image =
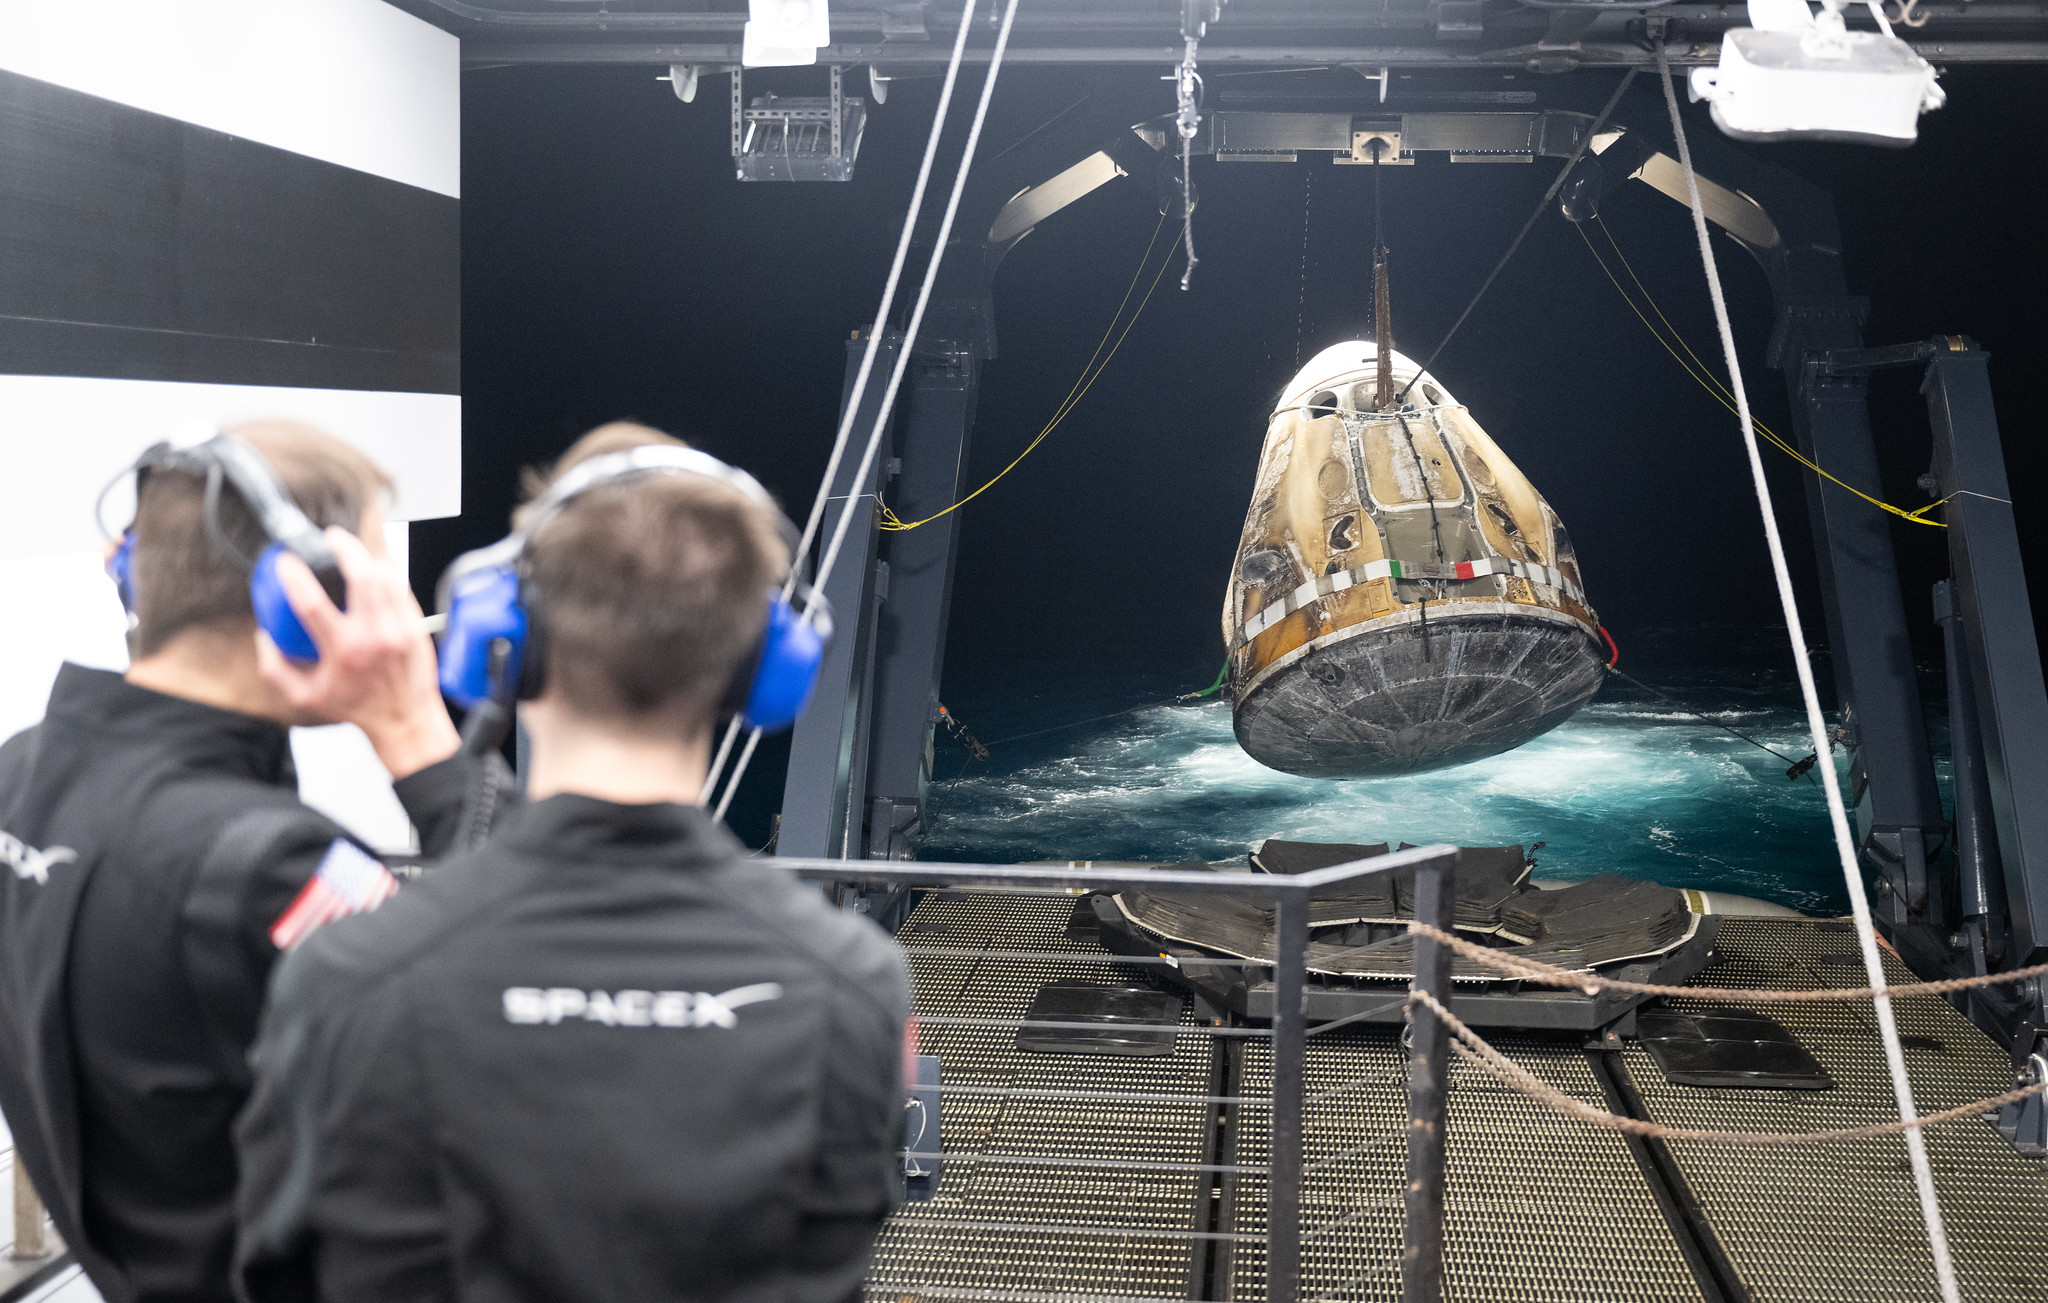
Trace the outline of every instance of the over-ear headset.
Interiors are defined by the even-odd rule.
[[[264,456],[247,442],[221,435],[193,447],[178,449],[161,442],[144,451],[123,474],[135,473],[138,506],[146,477],[155,469],[181,470],[203,478],[205,485],[203,515],[207,531],[219,549],[250,567],[250,601],[257,623],[287,657],[306,662],[318,661],[318,648],[291,607],[275,570],[279,558],[288,552],[306,563],[336,606],[345,606],[346,584],[323,532],[297,505]],[[256,558],[248,558],[224,535],[219,523],[219,495],[224,480],[247,502],[269,542]],[[105,568],[117,586],[124,608],[133,613],[137,599],[132,566],[136,534],[133,524],[123,532]]]
[[[440,644],[440,680],[443,693],[467,709],[537,696],[545,685],[546,612],[525,584],[524,552],[529,539],[574,498],[600,486],[651,474],[697,475],[734,487],[769,515],[793,545],[797,532],[759,483],[750,475],[696,449],[667,445],[647,445],[593,458],[570,469],[529,506],[519,528],[498,543],[457,557],[440,580],[436,604],[447,617]],[[773,731],[791,727],[809,701],[833,626],[819,596],[809,594],[809,610],[801,615],[778,589],[770,589],[762,641],[728,690],[724,707],[750,727]]]

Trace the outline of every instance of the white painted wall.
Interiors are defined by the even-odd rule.
[[[459,44],[456,38],[376,0],[0,0],[0,69],[453,197],[459,194]],[[66,659],[101,668],[125,668],[125,616],[102,568],[102,541],[90,513],[97,492],[139,451],[162,437],[186,442],[243,419],[268,416],[302,419],[355,442],[399,481],[387,543],[402,565],[410,521],[460,512],[460,399],[448,396],[0,375],[0,447],[8,455],[0,490],[0,738],[40,719],[56,669]],[[304,798],[381,849],[405,849],[415,840],[385,776],[360,731],[344,726],[294,731],[293,746]],[[98,1303],[99,1295],[74,1267],[36,1290],[27,1303]],[[110,524],[125,524],[132,496],[109,503]],[[0,1151],[10,1144],[0,1120]]]
[[[10,736],[41,718],[58,665],[67,660],[95,668],[122,670],[127,666],[125,635],[127,621],[111,581],[105,575],[100,550],[0,560],[0,594],[14,613],[8,638],[0,639],[0,736]]]
[[[457,38],[378,0],[0,0],[0,68],[114,101],[451,196],[459,194],[459,43]]]
[[[0,0],[0,68],[452,197],[459,193],[459,42],[452,36],[377,0]],[[66,659],[102,668],[125,668],[125,617],[101,566],[102,535],[91,514],[94,498],[141,450],[160,439],[188,443],[246,418],[281,417],[308,421],[360,446],[398,481],[389,541],[403,555],[407,521],[459,514],[461,402],[457,396],[0,374],[0,444],[9,460],[0,482],[0,609],[10,614],[0,646],[0,737],[39,720],[57,667]],[[344,728],[298,731],[293,744],[306,799],[382,849],[405,849],[412,837],[386,777],[358,731]],[[133,497],[124,484],[108,498],[106,522],[116,529],[128,519]]]
[[[68,377],[0,375],[0,435],[9,453],[7,474],[0,482],[0,558],[76,553],[99,548],[104,539],[90,512],[94,499],[141,451],[161,439],[180,444],[197,442],[225,427],[255,417],[290,417],[318,426],[359,446],[398,481],[392,519],[409,521],[457,515],[461,509],[461,399],[452,395],[226,385]],[[119,484],[107,499],[107,525],[117,530],[133,504],[128,486]]]
[[[410,853],[418,849],[418,838],[366,736],[352,724],[292,730],[292,744],[302,800],[337,821],[375,849]],[[387,555],[403,569],[408,558],[408,526],[399,523],[386,526]]]

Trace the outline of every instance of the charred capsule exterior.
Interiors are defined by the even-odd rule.
[[[1516,747],[1561,723],[1593,696],[1601,681],[1602,644],[1567,533],[1550,506],[1463,407],[1433,378],[1400,353],[1392,353],[1395,392],[1409,388],[1401,408],[1379,411],[1374,345],[1355,340],[1323,351],[1297,375],[1273,412],[1223,614],[1223,632],[1231,651],[1228,683],[1239,745],[1262,764],[1300,775],[1341,778],[1395,775],[1465,763]]]

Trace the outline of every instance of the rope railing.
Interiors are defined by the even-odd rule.
[[[1561,1113],[1602,1128],[1652,1139],[1694,1141],[1752,1147],[1834,1143],[1896,1135],[1970,1117],[1979,1116],[2048,1091],[2048,1080],[1930,1114],[1860,1127],[1808,1132],[1735,1132],[1679,1128],[1617,1114],[1596,1107],[1553,1087],[1517,1065],[1456,1017],[1440,1000],[1424,991],[1412,992],[1409,1005],[1429,1008],[1453,1034],[1453,1051],[1495,1078]]]
[[[1408,930],[1444,945],[1479,964],[1539,984],[1576,988],[1590,996],[1606,991],[1673,997],[1758,1003],[1803,1003],[1876,999],[1880,994],[1894,999],[1922,996],[1940,996],[2048,975],[2048,963],[2006,972],[1883,987],[1831,988],[1808,990],[1782,990],[1661,985],[1609,978],[1593,973],[1564,969],[1480,945],[1427,924],[1411,923]]]

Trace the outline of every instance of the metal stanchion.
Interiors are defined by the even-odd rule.
[[[1132,890],[1225,896],[1274,903],[1273,1016],[1271,1033],[1241,1026],[1124,1023],[1126,1030],[1249,1041],[1270,1035],[1274,1053],[1266,1233],[1094,1227],[1112,1235],[1264,1243],[1268,1303],[1296,1303],[1303,1291],[1302,1187],[1306,1168],[1304,1146],[1307,955],[1311,900],[1371,876],[1416,869],[1420,891],[1419,918],[1449,927],[1455,857],[1452,848],[1432,845],[1291,875],[1196,869],[1005,865],[781,858],[776,863],[806,881],[1041,895]],[[1433,1105],[1413,1105],[1427,1122],[1428,1145],[1411,1144],[1411,1172],[1434,1171],[1433,1179],[1409,1190],[1409,1257],[1418,1255],[1431,1287],[1405,1297],[1440,1303],[1443,1168],[1443,1073],[1447,1050],[1445,1029],[1418,1014],[1422,1055],[1411,1069],[1411,1091],[1426,1090]],[[923,1025],[1008,1029],[1028,1026],[1097,1028],[1097,1023],[928,1015]],[[1425,940],[1418,945],[1418,987],[1448,996],[1448,954]],[[1088,1226],[923,1218],[920,1226],[997,1231],[1083,1232]],[[1102,955],[1098,962],[1109,964],[1237,965],[1246,960],[1148,955]],[[1065,1164],[1067,1155],[951,1154],[941,1150],[937,1161]],[[987,959],[1015,953],[992,947],[912,948],[918,956]],[[1224,1171],[1256,1176],[1256,1165],[1174,1163],[1173,1170]],[[1059,962],[1083,963],[1095,956],[1059,954]],[[1075,1166],[1109,1166],[1104,1160],[1075,1160]],[[1428,1211],[1418,1231],[1417,1206]],[[1240,1102],[1203,1095],[1202,1102]]]
[[[1306,1037],[1303,1000],[1310,892],[1286,889],[1277,896],[1275,923],[1276,963],[1274,980],[1272,1129],[1267,1230],[1267,1303],[1294,1303],[1299,1294],[1301,1233],[1300,1205],[1303,1170],[1303,1113]]]
[[[1418,1005],[1411,1010],[1411,1042],[1408,1062],[1409,1120],[1402,1267],[1402,1303],[1439,1303],[1443,1296],[1443,1254],[1448,1030],[1430,1007]],[[1455,897],[1451,873],[1439,863],[1417,868],[1415,919],[1443,930],[1452,928]],[[1449,1004],[1451,955],[1448,948],[1425,936],[1416,935],[1413,987]]]
[[[46,1229],[44,1208],[17,1153],[14,1165],[14,1192],[13,1197],[14,1239],[11,1257],[17,1260],[31,1260],[48,1256],[50,1249]]]

